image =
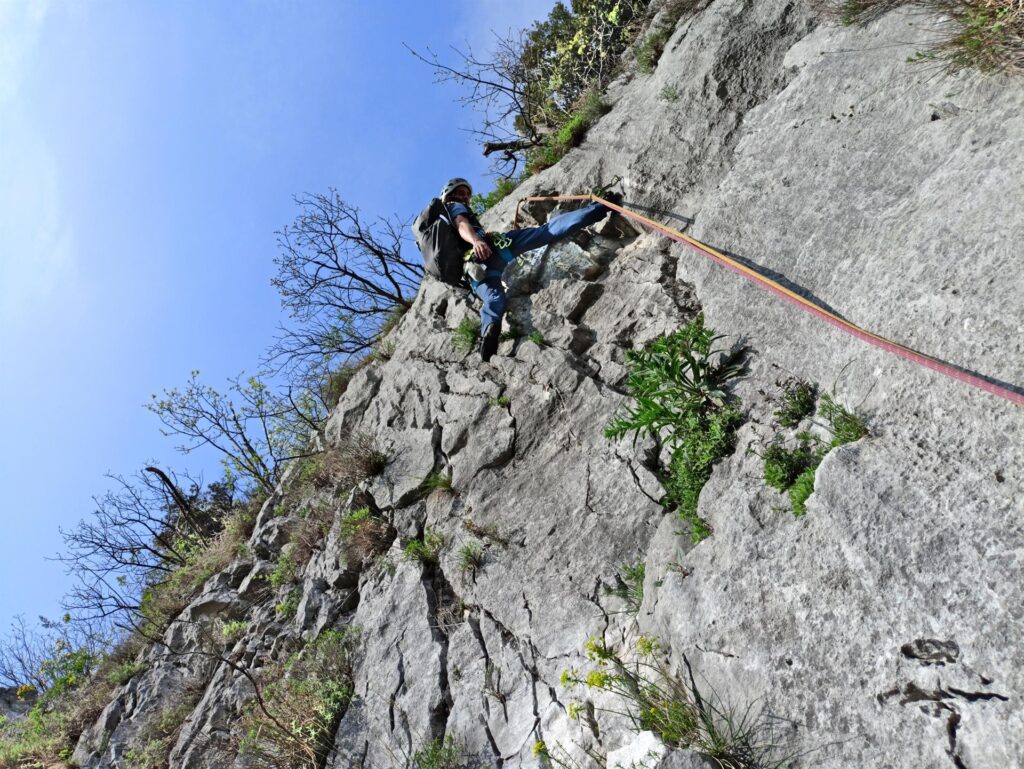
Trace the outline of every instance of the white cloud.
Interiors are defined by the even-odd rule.
[[[25,64],[37,47],[39,37],[49,6],[48,0],[0,0],[0,107],[9,103],[16,97],[20,87]]]
[[[71,290],[76,280],[75,255],[71,233],[62,213],[59,169],[55,156],[33,123],[30,106],[31,94],[22,90],[26,73],[40,53],[39,41],[47,4],[35,1],[0,0],[0,87],[0,198],[0,322],[7,333],[14,333],[40,311],[58,313],[61,308],[55,305],[61,285]]]

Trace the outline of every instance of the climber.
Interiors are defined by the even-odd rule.
[[[606,217],[612,210],[597,202],[554,218],[540,227],[526,228],[499,233],[486,233],[469,207],[472,191],[470,183],[462,178],[453,178],[446,183],[441,192],[441,199],[448,207],[452,221],[459,235],[472,252],[471,263],[467,268],[471,288],[482,301],[481,318],[481,358],[486,363],[497,350],[506,303],[505,287],[502,282],[502,274],[506,266],[523,253],[547,245],[556,240],[570,235]],[[618,197],[615,193],[605,193],[614,203]]]

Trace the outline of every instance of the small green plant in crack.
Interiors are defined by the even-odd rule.
[[[546,343],[542,333],[538,330],[535,330],[528,335],[528,339],[532,342],[538,346],[542,347],[546,345]]]
[[[480,320],[473,318],[467,317],[462,319],[452,336],[452,342],[457,351],[466,354],[472,352],[480,338],[481,326]]]
[[[713,693],[699,689],[688,659],[682,657],[688,675],[684,679],[674,674],[664,660],[660,645],[652,638],[642,637],[637,640],[635,653],[629,661],[598,639],[591,639],[584,648],[593,669],[585,673],[570,669],[562,673],[561,682],[566,689],[580,686],[618,696],[626,702],[625,715],[629,718],[635,731],[653,731],[666,746],[693,750],[727,769],[781,769],[790,765],[794,757],[776,733],[774,720],[755,707],[733,708]],[[609,712],[620,713],[619,709],[603,708]]]
[[[248,628],[248,623],[243,620],[231,620],[223,623],[221,627],[221,633],[225,641],[229,643],[234,643],[244,635]]]
[[[452,734],[445,737],[432,740],[414,753],[412,759],[412,766],[416,769],[460,769],[463,762],[463,747]]]
[[[501,396],[495,397],[488,400],[488,405],[492,407],[500,407],[505,408],[509,406],[511,402],[510,396]]]
[[[629,612],[633,614],[638,613],[643,600],[644,592],[645,565],[643,561],[634,564],[622,564],[620,573],[616,575],[616,586],[606,588],[606,594],[620,598],[625,602]]]
[[[292,555],[290,548],[282,552],[277,561],[274,569],[269,576],[269,581],[272,587],[276,589],[295,580],[298,568],[298,565]]]
[[[482,566],[484,561],[484,550],[478,543],[470,542],[461,547],[458,554],[460,573],[464,576],[473,578]]]
[[[817,388],[813,384],[794,378],[778,383],[782,390],[781,407],[772,414],[782,427],[795,427],[804,419],[814,414],[817,395]]]
[[[452,476],[439,471],[433,471],[425,476],[420,483],[419,488],[422,496],[427,496],[434,492],[442,492],[453,493]]]
[[[830,394],[826,393],[822,396],[819,408],[820,415],[827,421],[829,429],[833,436],[832,446],[836,447],[854,442],[870,434],[863,420],[840,404]]]
[[[794,481],[788,489],[794,515],[798,517],[803,516],[806,512],[806,501],[813,492],[815,483],[815,476],[817,465],[805,469]]]
[[[291,589],[282,601],[275,604],[275,611],[277,615],[283,619],[291,619],[296,615],[298,607],[302,597],[302,591],[296,586]]]
[[[659,93],[659,97],[665,102],[674,103],[680,98],[680,93],[678,87],[673,84],[668,84],[663,87]]]
[[[495,524],[482,525],[478,524],[471,518],[465,518],[463,522],[463,528],[470,533],[477,537],[484,539],[501,547],[507,547],[509,543],[509,538],[503,535]]]
[[[777,442],[773,443],[766,448],[763,455],[764,479],[769,486],[781,492],[787,491],[806,470],[816,468],[821,461],[826,451],[814,437],[806,433],[801,433],[798,437],[799,443],[796,447],[787,448]]]
[[[437,565],[439,554],[445,542],[443,533],[429,530],[424,533],[423,538],[410,540],[403,549],[403,553],[408,560],[417,561],[425,566]]]

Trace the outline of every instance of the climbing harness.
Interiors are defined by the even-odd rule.
[[[822,308],[813,302],[703,243],[676,230],[593,194],[582,195],[526,197],[520,200],[516,208],[516,222],[519,217],[519,208],[523,202],[536,201],[590,201],[599,202],[629,219],[637,222],[697,251],[717,263],[759,285],[801,309],[866,342],[910,361],[1024,407],[1024,394],[1009,386],[997,383],[868,331]]]

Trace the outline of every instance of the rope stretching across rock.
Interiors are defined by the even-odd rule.
[[[900,357],[1024,407],[1024,395],[1009,387],[998,384],[866,330],[820,307],[806,298],[710,247],[676,230],[593,194],[581,195],[528,197],[520,200],[516,209],[516,222],[519,218],[519,207],[523,202],[536,201],[596,201],[619,213],[628,219],[635,221],[695,250],[715,262],[768,290],[801,309],[814,315],[849,334]]]

